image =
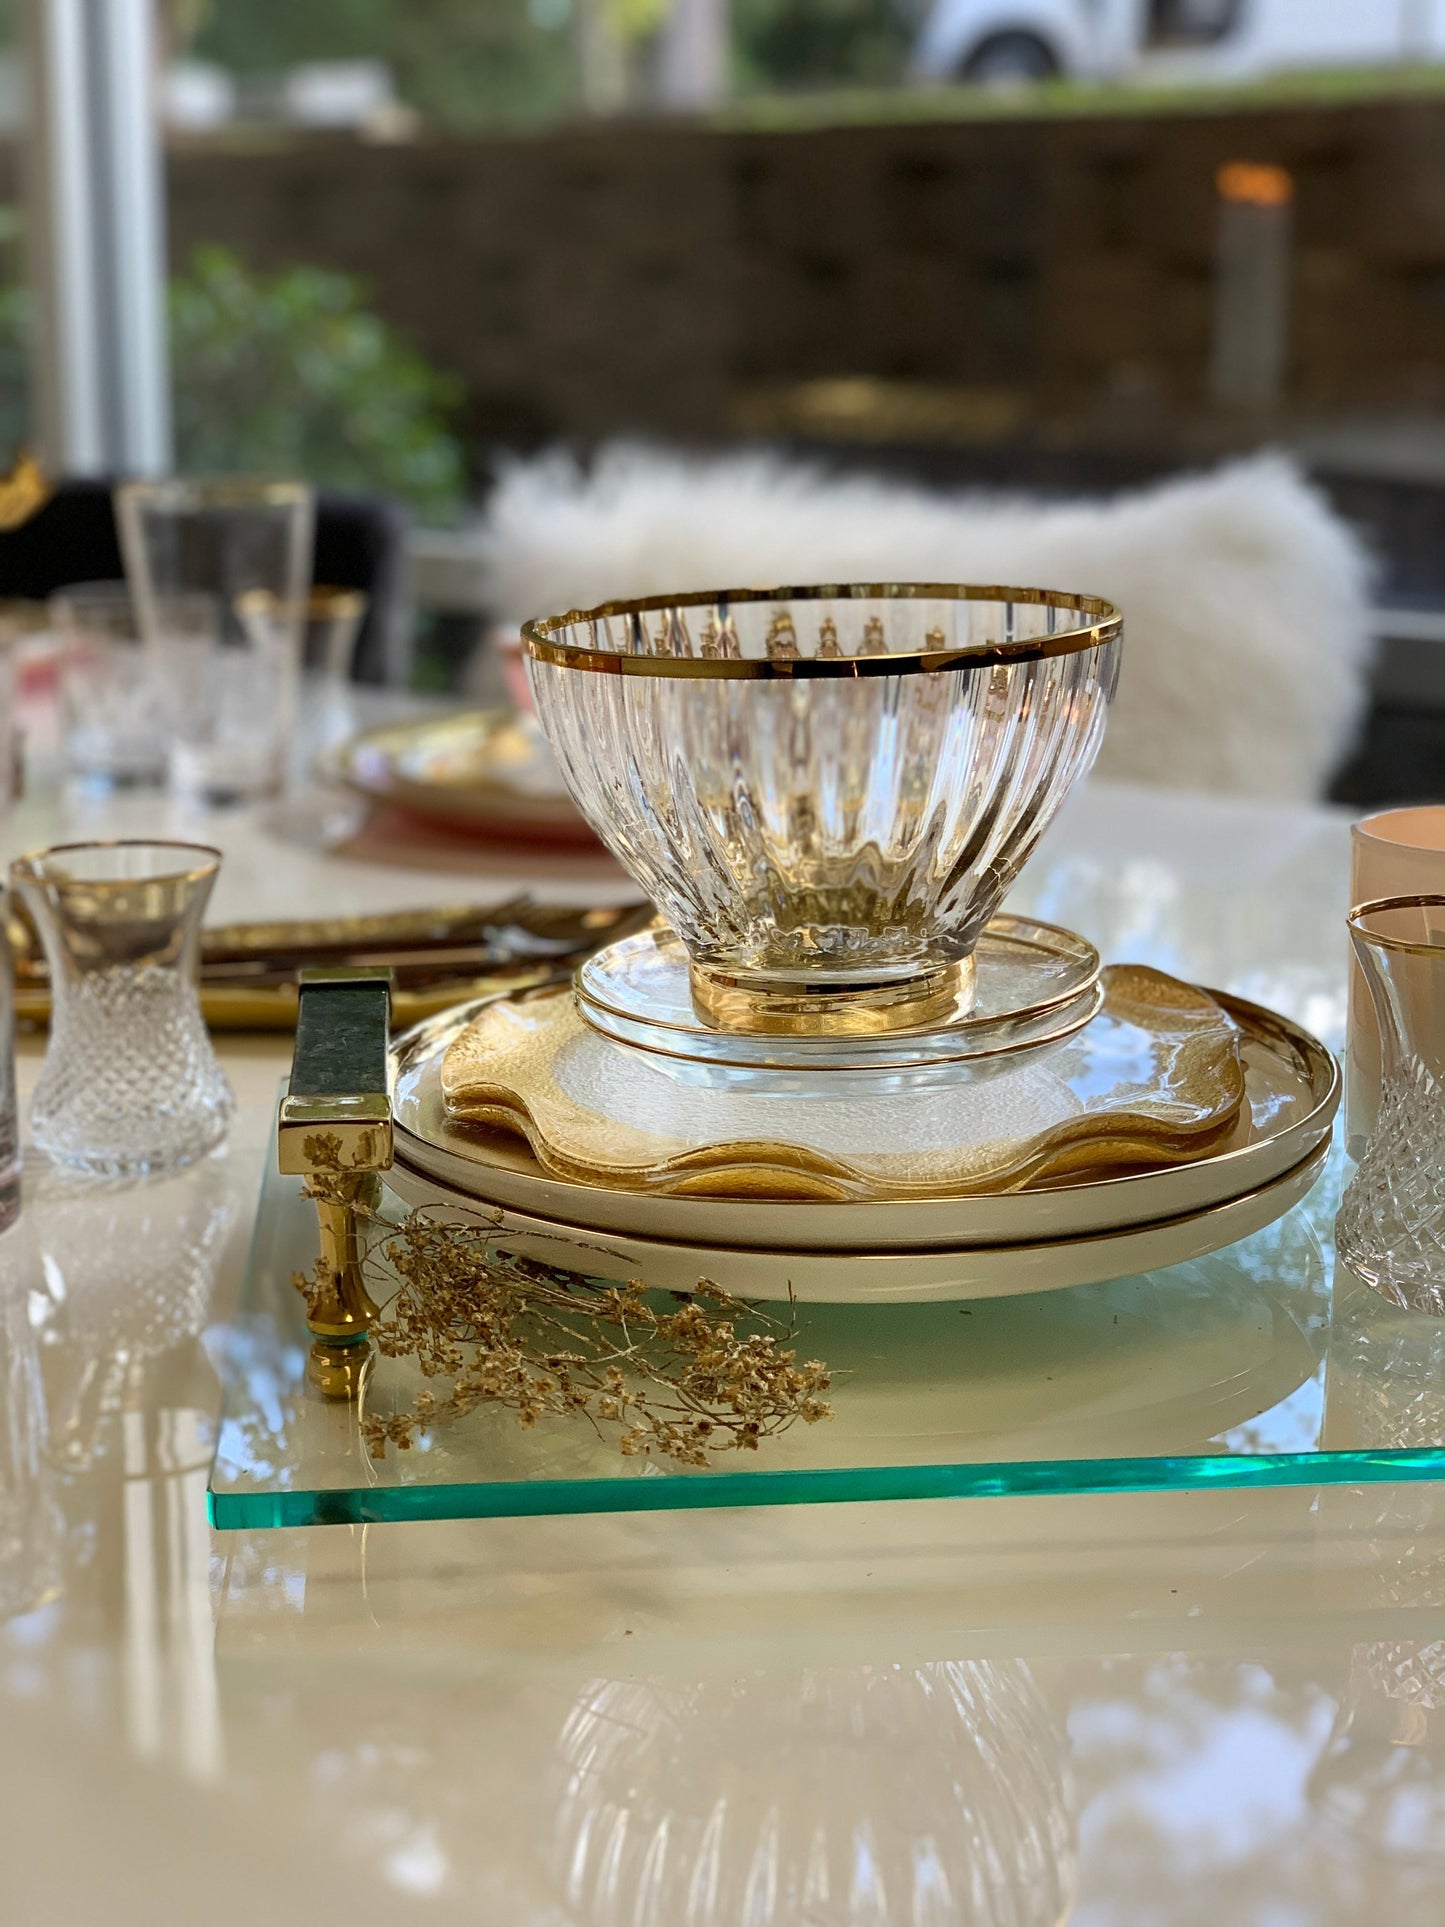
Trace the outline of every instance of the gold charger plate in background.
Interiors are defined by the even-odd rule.
[[[451,828],[498,836],[589,846],[597,841],[573,804],[534,718],[515,711],[494,707],[381,727],[358,735],[335,752],[332,766],[339,781],[372,800]]]

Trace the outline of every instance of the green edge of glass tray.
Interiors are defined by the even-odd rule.
[[[1212,1256],[1158,1272],[1058,1292],[932,1305],[798,1306],[795,1347],[832,1367],[834,1419],[765,1442],[755,1457],[728,1454],[704,1471],[628,1457],[577,1418],[547,1418],[528,1431],[508,1411],[483,1409],[375,1463],[361,1442],[356,1407],[323,1400],[304,1383],[309,1340],[292,1276],[315,1259],[315,1215],[295,1180],[267,1170],[241,1302],[224,1340],[225,1395],[209,1492],[210,1521],[220,1529],[904,1499],[1374,1483],[1445,1478],[1445,1321],[1397,1311],[1333,1261],[1329,1235],[1344,1166],[1338,1147],[1313,1193],[1272,1226]],[[378,1359],[366,1392],[371,1411],[403,1406],[423,1382],[408,1361]]]

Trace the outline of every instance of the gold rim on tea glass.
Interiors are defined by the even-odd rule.
[[[1410,894],[1373,900],[1356,906],[1348,913],[1347,922],[1352,935],[1365,942],[1385,949],[1419,955],[1430,955],[1445,951],[1445,894]],[[1440,928],[1438,935],[1410,936],[1372,926],[1397,913],[1438,909]]]
[[[1049,589],[954,584],[858,583],[760,589],[731,589],[606,602],[593,608],[522,623],[522,648],[535,660],[586,672],[701,680],[811,680],[903,675],[1035,661],[1101,647],[1122,634],[1122,614],[1103,598]],[[1040,635],[998,637],[949,647],[941,631],[935,631],[937,647],[891,654],[886,648],[851,656],[829,653],[807,656],[771,652],[766,657],[679,653],[678,643],[691,647],[684,611],[707,610],[719,636],[725,638],[731,604],[869,601],[879,599],[972,602],[1035,606],[1091,619]],[[556,641],[558,634],[586,623],[594,632],[591,646]],[[616,648],[611,626],[616,621],[627,625],[627,649]],[[649,634],[642,617],[653,614],[663,618],[658,634]],[[599,630],[607,636],[607,647],[597,644]]]
[[[118,890],[147,886],[195,883],[216,872],[224,854],[216,847],[184,840],[160,838],[128,838],[124,839],[89,839],[51,846],[23,854],[12,861],[11,872],[15,878],[42,884]],[[178,859],[175,869],[145,873],[138,867],[130,876],[119,870],[109,876],[83,876],[50,867],[59,859],[76,860],[82,856],[126,852],[154,851],[168,853]],[[181,858],[204,859],[186,865]]]
[[[134,968],[182,963],[187,975],[197,975],[200,921],[210,888],[222,862],[222,852],[211,846],[164,839],[82,840],[29,853],[11,863],[11,879],[33,913],[37,902],[46,899],[72,930],[78,954],[89,967],[118,962]],[[54,961],[51,957],[51,996],[56,996]]]

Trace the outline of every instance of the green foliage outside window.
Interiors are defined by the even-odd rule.
[[[581,106],[580,33],[583,15],[591,11],[646,65],[647,44],[667,19],[671,0],[186,0],[191,53],[244,75],[275,72],[300,61],[379,59],[391,68],[400,96],[429,127],[458,134],[517,123],[545,123],[577,112]],[[731,0],[734,77],[740,95],[831,87],[883,86],[900,83],[927,0]]]
[[[733,0],[734,63],[740,92],[745,95],[784,90],[847,86],[896,86],[904,80],[910,46],[922,9],[906,0]]]
[[[294,474],[338,490],[392,495],[423,522],[447,521],[465,500],[464,452],[447,423],[461,396],[458,382],[435,368],[365,305],[360,284],[344,275],[313,267],[293,267],[269,276],[253,273],[225,248],[199,249],[187,274],[170,283],[170,308],[176,459],[180,472]],[[0,464],[10,459],[27,436],[25,357],[26,302],[23,292],[13,287],[0,295]]]
[[[461,447],[446,422],[460,398],[459,383],[437,370],[364,304],[360,284],[350,277],[316,267],[294,267],[270,276],[256,275],[224,248],[198,249],[187,275],[171,283],[170,307],[177,462],[185,472],[295,473],[340,490],[393,494],[423,520],[444,520],[457,509],[465,492],[465,465]]]
[[[392,69],[400,96],[429,125],[462,134],[491,126],[550,120],[568,114],[578,99],[578,68],[570,0],[207,0],[193,7],[194,31],[188,50],[193,57],[214,60],[240,74],[267,74],[306,61],[382,60]]]

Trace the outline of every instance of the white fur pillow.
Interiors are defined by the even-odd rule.
[[[499,481],[482,534],[491,602],[516,620],[623,597],[741,586],[872,580],[958,580],[1045,586],[1102,594],[1123,608],[1126,627],[1124,666],[1098,769],[1106,775],[1182,787],[1305,799],[1317,797],[1351,740],[1362,710],[1369,643],[1366,561],[1358,541],[1287,459],[1270,454],[1111,500],[1050,504],[972,494],[949,497],[873,480],[834,477],[808,464],[757,454],[698,460],[623,445],[603,451],[589,475],[559,455],[511,467]]]

